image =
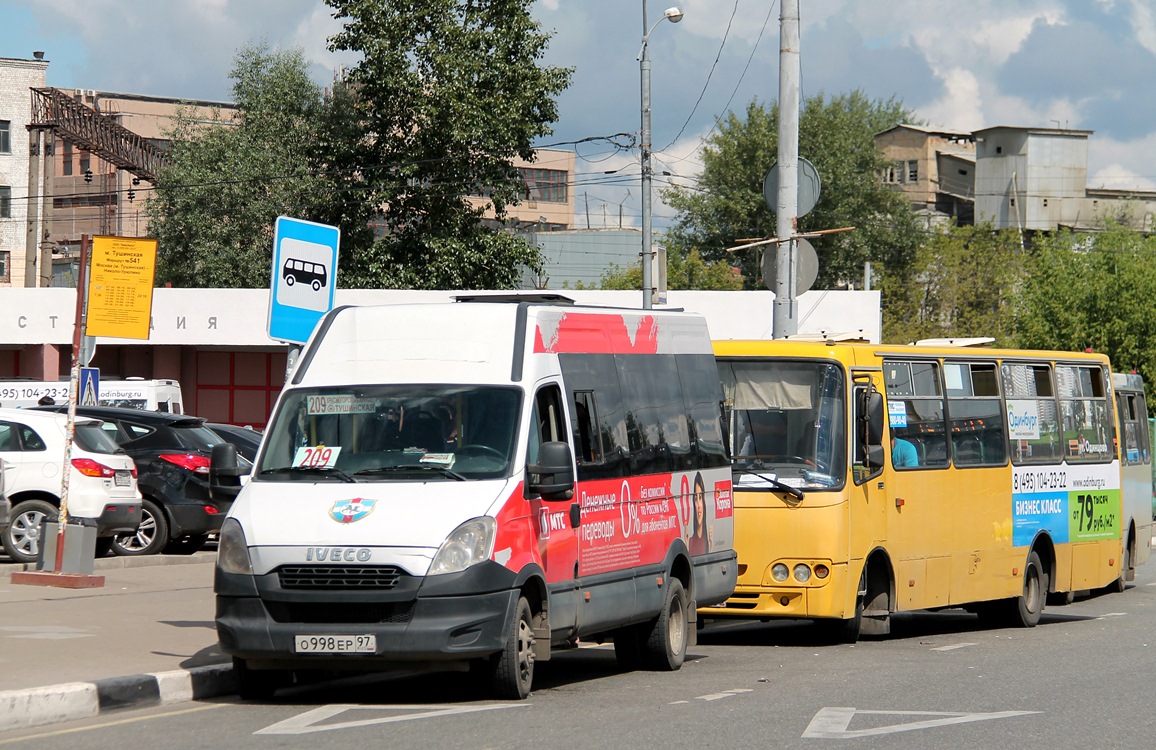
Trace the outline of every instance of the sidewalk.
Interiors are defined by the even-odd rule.
[[[0,731],[93,716],[102,710],[176,702],[233,692],[231,660],[219,651],[214,623],[213,552],[201,552],[191,556],[110,557],[97,560],[95,574],[106,578],[102,588],[77,589],[11,584],[11,573],[25,569],[25,565],[0,563]]]

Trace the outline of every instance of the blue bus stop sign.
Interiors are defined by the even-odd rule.
[[[321,317],[333,308],[338,260],[340,230],[335,227],[283,216],[277,218],[275,225],[268,330],[270,338],[281,341],[305,344]]]

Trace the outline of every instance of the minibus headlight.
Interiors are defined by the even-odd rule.
[[[786,581],[789,576],[789,569],[784,563],[776,563],[772,568],[772,576],[776,582],[781,582]]]
[[[807,582],[811,576],[811,569],[806,565],[801,563],[794,566],[794,576],[797,581],[801,583]]]
[[[824,564],[817,564],[814,569],[814,573],[816,577],[820,579],[824,579],[828,577],[830,570],[828,566]]]
[[[435,575],[459,572],[471,566],[490,559],[493,549],[496,525],[493,517],[479,517],[463,523],[451,533],[435,555],[428,575]]]
[[[219,533],[217,563],[218,568],[225,573],[240,575],[252,575],[253,573],[245,536],[240,523],[235,519],[227,517]]]

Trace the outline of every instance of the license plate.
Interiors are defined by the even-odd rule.
[[[129,471],[115,471],[114,480],[115,486],[129,486],[131,483],[131,475]]]
[[[294,647],[296,653],[325,654],[358,653],[376,654],[376,636],[372,634],[363,635],[296,635]]]

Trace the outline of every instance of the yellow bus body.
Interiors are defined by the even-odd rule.
[[[861,615],[883,625],[863,632],[887,632],[892,612],[965,606],[983,612],[985,603],[1010,603],[1027,595],[1026,571],[1038,557],[1040,587],[1050,595],[1104,587],[1121,577],[1120,485],[1121,467],[1107,357],[1099,354],[812,341],[715,341],[720,372],[763,372],[744,398],[740,373],[729,380],[740,401],[806,400],[806,396],[774,396],[795,386],[771,385],[774,369],[822,366],[829,378],[840,372],[845,406],[841,445],[827,446],[832,456],[844,449],[846,458],[837,475],[821,475],[830,486],[809,486],[769,458],[770,473],[746,475],[735,433],[743,430],[737,417],[731,424],[736,466],[733,496],[738,575],[735,593],[724,603],[699,610],[707,618],[809,618],[847,622]],[[942,442],[950,454],[940,465],[898,469],[889,456],[876,471],[856,465],[859,450],[855,412],[855,384],[884,394],[903,385],[888,379],[906,363],[939,375],[944,397]],[[1024,401],[999,393],[1005,456],[1000,461],[994,398],[951,397],[953,374],[962,372],[982,382],[1003,376],[1009,393],[1031,375],[1036,379],[1029,387],[1046,391],[1048,375],[1058,392],[1082,378],[1105,393],[1070,402],[1038,395]],[[1016,409],[1055,415],[1051,443],[1015,422],[1017,440],[1010,437]],[[913,429],[903,411],[912,411],[911,399],[886,398],[884,433]],[[990,446],[986,464],[966,465],[964,449],[971,444],[961,430],[974,429]],[[967,408],[987,411],[982,419],[957,419],[949,415]],[[801,490],[802,500],[765,482],[783,481]],[[1045,450],[1074,452],[1070,458],[1040,462]],[[729,414],[751,415],[756,409],[745,410],[728,395]],[[1081,411],[1096,409],[1097,427],[1081,421]],[[1021,491],[1052,487],[1038,495],[1013,493],[1013,480]],[[785,581],[774,578],[777,564],[791,573]],[[935,418],[921,424],[934,438]],[[806,566],[807,580],[795,578],[797,566]],[[1044,522],[1029,514],[1050,513]],[[1085,432],[1095,442],[1085,450]],[[1110,426],[1101,412],[1105,407],[1111,416]],[[934,414],[934,398],[924,408]]]

